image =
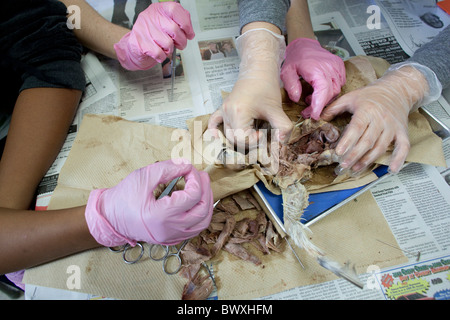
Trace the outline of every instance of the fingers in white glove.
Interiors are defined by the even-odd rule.
[[[390,99],[387,95],[380,98],[379,94],[387,92],[382,90],[373,91],[373,87],[361,90],[352,92],[342,97],[330,105],[322,114],[322,119],[329,121],[337,115],[345,112],[349,112],[353,113],[352,119],[343,132],[335,150],[340,159],[340,164],[336,171],[341,174],[346,173],[356,174],[364,171],[382,155],[387,151],[391,143],[395,142],[395,149],[390,161],[390,172],[397,172],[402,167],[410,148],[407,126],[408,115],[406,109]],[[376,95],[371,100],[372,95]],[[389,108],[392,104],[393,109]]]
[[[263,135],[258,129],[258,120],[268,121],[274,129],[280,129],[280,139],[285,139],[292,128],[292,123],[282,109],[279,73],[281,62],[284,56],[285,44],[284,37],[265,29],[260,28],[247,31],[237,39],[237,47],[241,57],[239,76],[231,94],[226,98],[220,110],[210,118],[209,128],[217,128],[219,121],[223,121],[224,127],[224,133],[228,140],[236,144],[239,150],[243,150],[256,148]]]

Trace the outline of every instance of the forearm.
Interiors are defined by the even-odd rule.
[[[285,29],[285,24],[286,14],[289,8],[290,2],[289,0],[267,0],[263,1],[257,0],[238,0],[241,33],[244,33],[243,28],[247,25],[254,22],[265,22],[274,25],[278,29],[277,33],[281,33]]]
[[[71,209],[38,213],[26,210],[30,207],[37,186],[57,155],[67,135],[69,127],[73,120],[81,94],[79,90],[56,88],[33,88],[22,90],[16,102],[6,143],[0,163],[0,273],[15,271],[49,261],[94,246],[85,222],[84,211],[83,207]]]
[[[6,143],[0,163],[0,207],[19,209],[28,209],[32,203],[37,186],[57,156],[66,138],[68,130],[73,120],[82,91],[68,89],[54,88],[33,88],[24,90],[20,93],[15,105]]]
[[[262,28],[269,30],[277,34],[281,34],[281,30],[276,26],[272,24],[267,22],[258,21],[256,22],[252,22],[248,24],[245,25],[242,29],[242,34],[245,33],[245,32],[253,29]]]
[[[106,20],[97,12],[84,0],[59,0],[67,6],[74,5],[79,6],[81,15],[80,24],[80,28],[75,28],[74,32],[76,36],[83,45],[88,48],[111,58],[117,59],[116,53],[114,49],[114,44],[118,42],[126,33],[131,31],[126,28],[116,25]]]
[[[450,87],[450,46],[448,45],[450,40],[450,26],[448,26],[443,30],[431,41],[425,44],[415,51],[413,55],[407,62],[414,62],[419,63],[431,69],[435,73],[443,88]]]
[[[310,16],[307,0],[291,0],[291,5],[288,12],[286,16],[286,25],[287,29],[288,43],[289,43],[298,38],[306,38],[315,39]]]
[[[275,25],[264,22],[252,22],[243,27],[242,31],[243,33],[237,41],[237,46],[241,56],[240,73],[239,78],[251,76],[252,78],[260,80],[267,79],[271,81],[278,78],[280,65],[284,55],[285,47],[284,38],[281,34],[281,32]]]
[[[0,274],[3,274],[20,270],[44,263],[72,254],[100,246],[89,233],[84,214],[85,206],[75,208],[40,212],[0,208]]]

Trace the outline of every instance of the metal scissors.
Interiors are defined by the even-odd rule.
[[[149,255],[152,260],[157,261],[163,261],[163,265],[162,267],[164,272],[169,275],[175,274],[181,269],[182,265],[182,260],[180,256],[181,252],[190,239],[187,239],[182,242],[180,247],[166,245],[154,244],[150,244],[150,250]],[[207,270],[214,282],[210,269],[205,264],[204,266]],[[213,207],[215,207],[220,200],[219,200],[214,203]],[[175,252],[172,251],[175,250]]]
[[[182,260],[180,254],[185,245],[191,240],[189,239],[183,241],[180,247],[165,245],[154,244],[150,244],[150,251],[149,255],[152,260],[157,261],[163,261],[162,267],[164,272],[169,275],[175,274],[181,269],[182,265]],[[175,248],[175,252],[171,251]]]
[[[122,252],[123,261],[128,264],[133,264],[137,262],[142,258],[144,251],[144,247],[141,243],[137,242],[135,247],[130,246],[132,245],[127,244],[117,247],[110,247],[109,249],[113,252],[119,253]],[[132,259],[128,258],[128,254],[126,253],[130,252],[136,248],[137,247],[138,247],[140,251],[138,256],[136,257],[138,258]]]

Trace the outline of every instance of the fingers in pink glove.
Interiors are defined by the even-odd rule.
[[[171,18],[174,23],[179,27],[177,28],[171,25],[173,29],[173,33],[168,34],[173,34],[172,38],[174,42],[176,47],[181,50],[185,48],[187,44],[187,40],[191,40],[195,37],[195,33],[191,21],[190,13],[186,10],[178,3],[170,2],[167,11],[167,16]]]
[[[193,39],[195,35],[191,22],[189,12],[184,9],[180,4],[173,2],[166,2],[162,3],[156,3],[151,5],[139,15],[131,31],[124,36],[119,42],[114,45],[117,57],[123,67],[129,70],[146,70],[163,61],[172,54],[174,46],[180,49],[184,49],[187,44],[187,40]]]
[[[200,172],[194,169],[184,176],[186,181],[184,190],[177,190],[167,197],[157,200],[155,204],[155,209],[159,211],[146,222],[152,225],[151,235],[155,242],[162,244],[169,245],[176,244],[183,240],[191,238],[197,235],[209,225],[211,219],[213,208],[213,197],[210,185],[209,175],[205,172]]]
[[[154,11],[148,11],[148,16],[139,16],[138,19],[143,19],[143,26],[148,27],[145,31],[149,33],[156,43],[164,52],[168,57],[173,51],[173,45],[179,49],[183,49],[186,47],[188,39],[193,39],[195,35],[192,26],[189,12],[184,9],[180,4],[173,2],[169,2],[167,3],[159,3],[153,4],[154,8]]]
[[[300,99],[302,91],[302,87],[299,76],[300,72],[296,69],[294,65],[289,65],[282,68],[280,73],[280,77],[284,85],[285,90],[286,90],[291,101],[298,102]]]
[[[304,118],[311,118],[315,120],[319,120],[322,112],[325,106],[338,96],[341,91],[341,87],[345,84],[345,74],[344,79],[343,83],[339,73],[340,78],[335,75],[330,76],[326,74],[315,74],[313,79],[304,79],[309,82],[314,89],[313,94],[305,98],[305,102],[310,105],[301,113]]]
[[[174,45],[179,49],[185,49],[188,39],[192,39],[195,35],[191,24],[190,15],[180,4],[172,2],[167,3],[157,3],[153,4],[139,15],[132,32],[138,35],[137,40],[143,52],[148,55],[151,55],[160,63],[173,52]],[[164,52],[164,55],[161,54],[155,55],[155,44]]]
[[[345,67],[341,58],[332,54],[325,49],[321,47],[320,43],[316,40],[305,38],[298,38],[289,44],[286,50],[286,58],[282,67],[281,74],[281,78],[291,100],[297,102],[300,98],[302,90],[299,78],[300,76],[313,87],[314,91],[308,102],[311,105],[301,113],[304,118],[311,118],[318,120],[325,105],[327,104],[340,93],[341,88],[345,83],[346,79],[345,74]]]

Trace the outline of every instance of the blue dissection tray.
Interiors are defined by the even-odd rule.
[[[309,196],[309,205],[304,211],[302,223],[307,223],[320,215],[334,206],[340,203],[362,189],[367,186],[361,186],[361,187],[350,189],[311,194]],[[265,198],[279,218],[284,224],[283,217],[282,196],[273,194],[266,188],[262,182],[258,182],[257,185]],[[388,166],[380,166],[373,171],[379,178],[387,173]]]

